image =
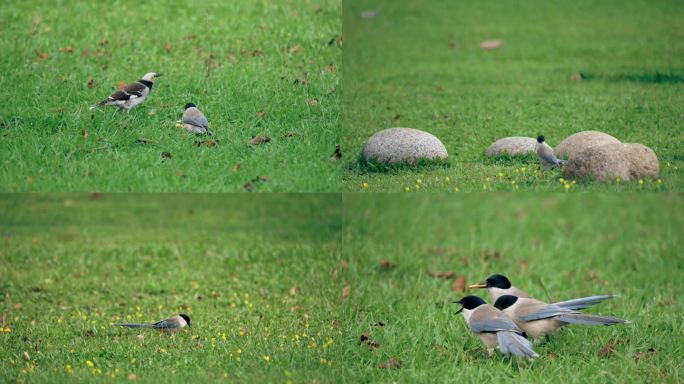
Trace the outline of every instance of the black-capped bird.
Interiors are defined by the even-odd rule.
[[[495,274],[488,277],[484,282],[467,286],[470,288],[486,288],[492,300],[495,301],[500,297],[504,295],[510,295],[522,298],[532,298],[527,292],[513,286],[510,281],[505,275]],[[573,299],[554,303],[552,304],[574,310],[585,308],[599,303],[605,300],[615,297],[615,295],[607,294],[609,295],[598,295]]]
[[[501,352],[507,354],[511,354],[531,360],[539,356],[532,348],[532,343],[522,335],[523,331],[508,317],[504,313],[492,306],[486,303],[480,298],[476,296],[467,296],[459,300],[454,302],[462,305],[460,310],[455,314],[461,313],[471,331],[476,334],[487,347],[488,355],[492,356],[497,345]]]
[[[553,148],[546,144],[544,136],[541,135],[537,137],[536,150],[538,157],[540,161],[545,167],[550,168],[564,165],[568,161],[558,159],[555,155]]]
[[[121,90],[115,92],[106,99],[90,107],[91,110],[100,106],[105,106],[114,105],[129,112],[131,109],[145,101],[152,88],[156,78],[162,76],[162,73],[151,72],[144,75],[142,79],[127,85]]]
[[[538,300],[530,298],[520,298],[510,295],[503,295],[497,299],[494,306],[498,309],[502,311],[512,320],[529,336],[536,340],[540,339],[548,334],[552,333],[569,323],[589,325],[610,325],[630,323],[626,320],[610,316],[585,314],[575,310],[567,308],[554,304],[548,304]]]
[[[186,326],[190,327],[191,323],[190,317],[186,314],[181,314],[153,323],[117,323],[112,325],[119,326],[131,328],[153,328],[161,331],[167,333],[171,333],[179,331]]]
[[[208,121],[201,111],[199,111],[194,103],[187,103],[185,106],[185,110],[183,114],[182,122],[184,127],[188,132],[196,134],[201,134],[214,135],[209,129],[209,125]]]

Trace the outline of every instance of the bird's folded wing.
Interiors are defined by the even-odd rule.
[[[176,323],[167,319],[168,320],[161,320],[153,324],[154,327],[157,328],[165,329],[172,328],[176,328]]]
[[[202,113],[195,109],[196,110],[189,110],[184,113],[183,118],[183,123],[188,124],[199,127],[208,128],[208,121]]]
[[[516,311],[516,317],[521,320],[526,321],[531,321],[549,318],[560,315],[567,314],[574,314],[579,312],[552,304],[547,304],[545,305],[528,307],[530,308],[520,309]]]
[[[491,332],[506,331],[521,332],[521,331],[512,320],[503,313],[493,307],[485,307],[483,306],[474,311],[469,320],[471,329],[476,332]]]
[[[109,99],[113,100],[122,101],[128,100],[131,98],[142,97],[145,87],[143,84],[135,82],[137,83],[132,83],[125,86],[123,90],[120,90],[112,94]]]

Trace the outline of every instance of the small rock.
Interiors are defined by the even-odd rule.
[[[601,182],[609,182],[618,177],[625,181],[636,180],[646,178],[657,178],[659,174],[659,163],[656,155],[653,150],[641,144],[614,143],[588,148],[574,155],[570,159],[564,168],[564,175],[566,179],[580,179],[592,177]]]
[[[503,44],[501,40],[486,40],[480,44],[480,48],[483,50],[492,50],[499,49]]]
[[[513,136],[515,137],[508,137],[500,139],[491,144],[485,152],[486,156],[492,157],[506,155],[514,156],[523,155],[530,153],[535,153],[536,142],[536,138]]]
[[[420,130],[409,128],[390,128],[378,132],[369,138],[364,147],[362,153],[362,157],[367,161],[374,161],[391,164],[405,163],[410,164],[414,164],[423,159],[429,160],[446,159],[448,154],[446,149],[440,140],[431,134]]]
[[[597,131],[582,131],[569,136],[562,141],[555,149],[555,155],[560,159],[570,159],[576,154],[588,148],[608,144],[615,144],[620,142],[617,138],[605,133]]]

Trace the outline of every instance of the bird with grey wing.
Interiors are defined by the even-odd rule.
[[[485,345],[489,356],[492,356],[497,346],[503,354],[511,354],[531,360],[539,356],[533,349],[531,342],[523,336],[523,331],[509,318],[504,313],[492,306],[487,304],[480,298],[476,296],[467,296],[453,303],[461,304],[461,308],[456,314],[461,313],[471,331],[477,335]]]
[[[119,326],[131,328],[153,328],[166,333],[171,333],[179,331],[186,326],[190,327],[191,323],[190,318],[187,314],[180,314],[175,316],[152,323],[117,323],[112,325]]]
[[[476,288],[486,288],[492,300],[495,301],[500,297],[504,295],[510,295],[522,298],[532,298],[527,292],[513,286],[510,281],[505,275],[495,274],[488,277],[484,282],[467,286],[471,289]],[[565,308],[575,310],[581,309],[595,305],[605,300],[615,297],[615,295],[609,294],[604,295],[598,295],[573,299],[554,303],[552,304]]]
[[[555,155],[553,148],[545,143],[545,137],[541,135],[537,137],[536,150],[538,157],[540,161],[545,167],[550,168],[564,165],[568,161],[558,159]]]
[[[585,314],[576,310],[560,306],[556,304],[548,304],[536,299],[528,298],[521,298],[510,295],[503,295],[498,298],[494,306],[498,309],[502,311],[532,338],[538,340],[546,335],[556,331],[565,325],[571,323],[589,325],[612,325],[630,323],[629,321],[611,316],[595,315]]]
[[[209,125],[208,121],[202,112],[197,108],[195,104],[191,103],[187,103],[185,106],[185,111],[184,111],[182,120],[183,126],[189,133],[213,135],[213,133],[209,129]]]
[[[131,109],[145,101],[151,91],[156,78],[163,75],[160,73],[151,72],[144,75],[142,79],[127,85],[121,90],[115,92],[109,96],[109,97],[90,107],[91,110],[101,106],[108,106],[113,105],[129,112]]]

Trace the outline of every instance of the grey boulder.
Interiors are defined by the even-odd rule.
[[[625,181],[636,180],[646,178],[657,178],[659,174],[659,161],[653,150],[641,144],[623,143],[617,143],[588,148],[572,156],[564,168],[564,176],[568,179],[576,179],[593,178],[601,182],[609,182],[618,177]]]
[[[507,155],[513,156],[524,155],[530,153],[535,153],[536,143],[536,139],[528,137],[523,137],[516,136],[512,137],[508,137],[497,140],[489,146],[485,153],[486,156],[493,157]]]
[[[367,161],[373,161],[390,164],[396,164],[401,163],[414,164],[423,159],[428,160],[435,160],[446,159],[448,156],[447,150],[440,140],[431,134],[420,130],[409,128],[389,128],[376,133],[368,139],[362,151],[362,157]]]
[[[597,131],[582,131],[569,136],[556,146],[554,153],[560,159],[570,159],[575,155],[588,148],[600,146],[608,144],[615,144],[620,143],[620,140],[608,134]]]

